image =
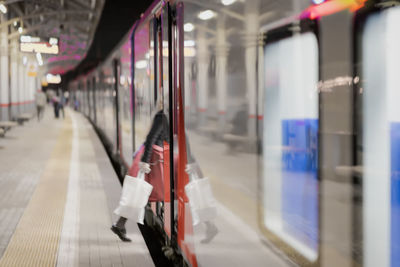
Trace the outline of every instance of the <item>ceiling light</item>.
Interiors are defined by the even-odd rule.
[[[187,47],[194,47],[195,45],[195,41],[193,40],[185,40],[184,42],[184,46]]]
[[[61,83],[61,76],[59,74],[55,75],[54,75],[50,73],[49,72],[46,76],[47,83],[52,84],[57,84]]]
[[[226,6],[230,5],[236,2],[236,0],[221,0],[221,3]]]
[[[326,0],[312,0],[313,3],[319,5],[317,4],[321,4]]]
[[[3,4],[5,3],[0,3],[0,11],[5,14],[7,13],[7,7]]]
[[[198,14],[198,18],[200,18],[202,20],[208,20],[212,18],[217,14],[211,10],[206,10],[204,11],[203,11]]]
[[[135,63],[135,67],[138,69],[143,69],[147,67],[147,61],[145,60],[140,60]]]
[[[189,32],[193,31],[194,27],[195,26],[191,23],[187,23],[185,24],[184,25],[184,30],[185,32]]]
[[[19,33],[22,33],[23,32],[23,28],[21,27],[19,27],[18,30]]]

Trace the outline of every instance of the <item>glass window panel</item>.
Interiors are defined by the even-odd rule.
[[[317,257],[318,245],[318,189],[317,172],[318,150],[318,92],[316,87],[318,80],[318,50],[317,39],[313,33],[304,33],[266,45],[264,52],[265,72],[265,94],[263,130],[263,171],[264,185],[263,189],[264,217],[264,223],[267,228],[295,249],[310,261],[315,261]]]
[[[134,43],[135,56],[134,57],[135,61],[134,72],[135,108],[135,143],[138,148],[144,142],[151,125],[152,119],[152,110],[154,106],[154,99],[152,89],[152,83],[154,83],[154,72],[151,73],[150,62],[151,53],[150,44],[150,25],[148,21],[142,24],[135,32]]]
[[[132,121],[132,107],[131,84],[131,40],[129,39],[122,47],[121,49],[119,87],[119,100],[121,132],[122,142],[122,152],[124,159],[127,164],[131,164],[133,152]]]
[[[400,78],[398,74],[400,58],[400,32],[398,28],[400,24],[400,8],[396,7],[371,15],[367,19],[362,35],[361,44],[362,51],[361,56],[362,67],[358,98],[362,103],[358,111],[359,119],[362,123],[362,131],[358,138],[358,143],[362,145],[363,183],[363,212],[364,262],[365,266],[397,266],[400,261],[400,232],[399,227],[400,219],[400,107],[398,103],[400,92],[399,88]]]

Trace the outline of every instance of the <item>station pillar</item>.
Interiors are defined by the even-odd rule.
[[[259,18],[259,0],[255,0],[246,2],[245,9],[245,53],[246,81],[247,90],[248,108],[248,133],[249,137],[255,139],[256,135],[257,109],[257,81],[256,64],[257,48],[258,40]]]
[[[227,58],[229,49],[226,40],[225,20],[224,16],[220,16],[217,21],[216,48],[216,86],[217,100],[218,120],[220,127],[221,134],[225,131],[226,125],[227,98]]]
[[[19,107],[18,98],[19,85],[18,82],[18,43],[17,39],[13,39],[10,46],[11,50],[10,61],[10,72],[11,76],[10,87],[10,103],[11,107],[10,111],[11,111],[10,117],[12,120],[17,118],[16,117],[20,114],[18,114],[18,105]]]
[[[2,25],[7,19],[7,16],[4,14],[0,14],[0,120],[9,120],[9,82],[8,55],[8,36],[7,27]]]
[[[25,112],[26,107],[25,94],[24,95],[25,85],[24,69],[23,58],[22,53],[17,53],[19,54],[17,62],[18,68],[18,101],[19,113],[21,114]]]
[[[208,66],[210,61],[210,57],[208,49],[208,45],[205,32],[199,28],[198,39],[198,86],[198,112],[199,116],[198,125],[203,126],[206,122],[206,115],[208,107],[208,92],[209,88],[208,83]]]
[[[34,108],[35,104],[34,105],[34,100],[36,89],[36,77],[33,77],[29,76],[28,78],[28,82],[27,86],[28,90],[28,97],[27,101],[28,105],[27,104],[28,110],[28,112],[34,112]]]

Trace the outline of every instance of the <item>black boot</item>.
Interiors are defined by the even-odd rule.
[[[113,233],[114,232],[123,242],[131,242],[131,238],[130,240],[126,235],[126,229],[117,227],[116,225],[112,225],[111,229]]]

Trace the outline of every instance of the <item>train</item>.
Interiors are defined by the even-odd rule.
[[[77,109],[87,116],[105,140],[108,150],[123,174],[131,167],[133,154],[144,141],[157,108],[157,102],[162,101],[170,126],[170,144],[164,147],[164,177],[165,197],[163,201],[149,202],[145,222],[159,231],[167,247],[182,258],[182,266],[400,266],[400,106],[397,102],[400,96],[398,71],[400,62],[400,12],[399,1],[343,0],[175,0],[155,0],[104,62],[87,73],[83,73],[67,84]],[[189,144],[192,153],[211,186],[217,212],[212,227],[202,224],[194,225],[190,206],[184,187],[190,182],[186,170]]]

